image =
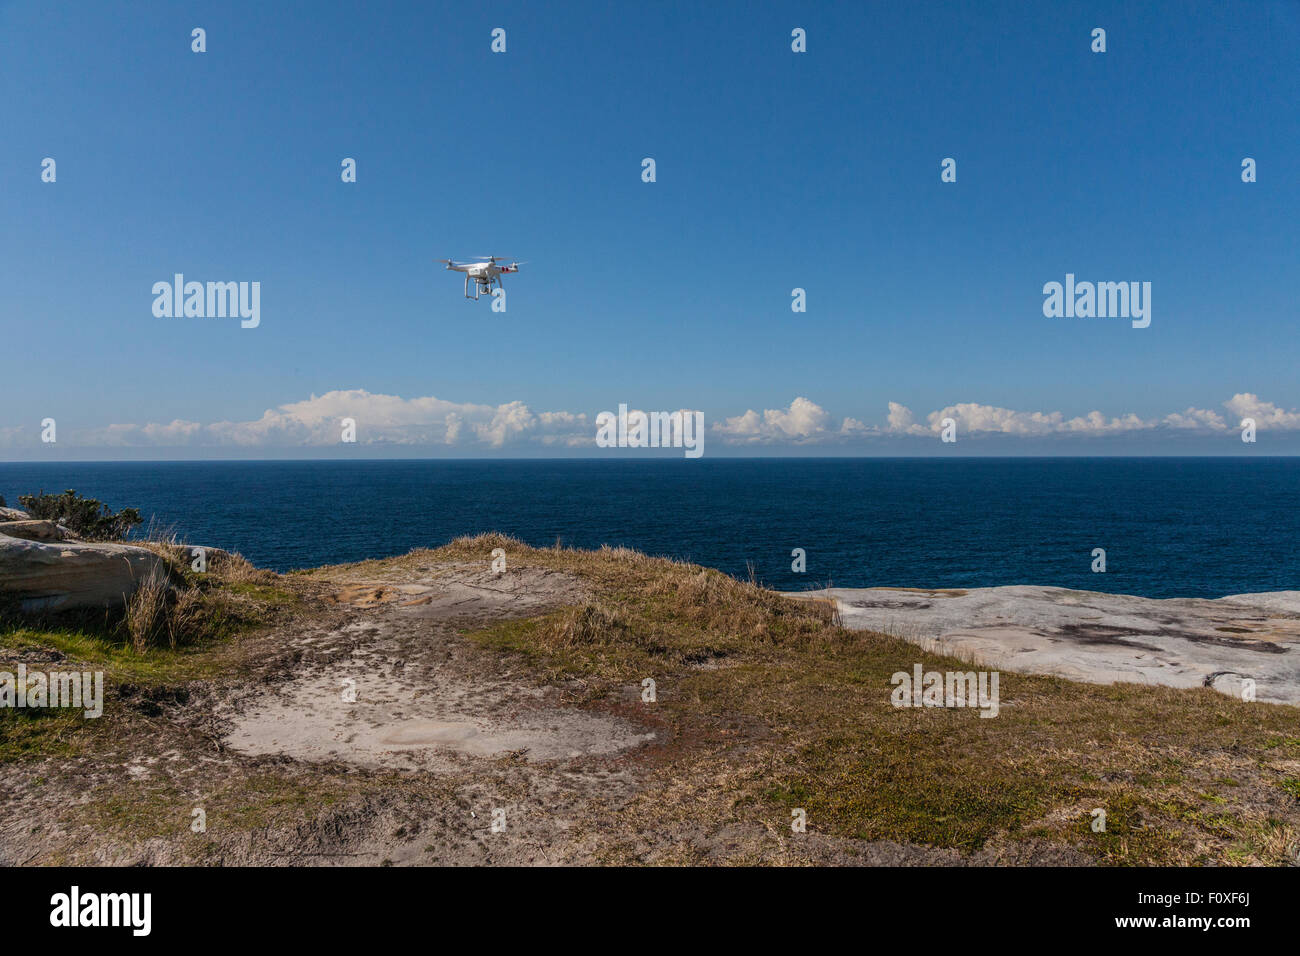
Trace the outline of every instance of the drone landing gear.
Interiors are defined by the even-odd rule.
[[[481,295],[491,295],[494,286],[501,287],[500,278],[479,279],[466,275],[464,292],[465,298],[477,301]],[[474,294],[470,295],[470,284],[471,280],[475,283],[474,288]]]

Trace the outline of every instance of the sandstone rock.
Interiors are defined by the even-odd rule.
[[[27,611],[103,607],[120,607],[151,572],[166,575],[166,566],[162,559],[147,549],[116,543],[51,542],[28,540],[0,533],[0,597],[18,601],[21,609]]]
[[[1254,682],[1257,700],[1300,705],[1300,590],[1233,595],[1217,599],[1161,599],[1037,586],[1005,586],[985,588],[936,590],[893,588],[841,589],[800,593],[794,597],[835,597],[845,627],[889,633],[931,649],[978,662],[985,668],[1053,675],[1091,683],[1133,682],[1179,687],[1207,686],[1239,698],[1247,680]]]
[[[15,520],[0,522],[0,533],[11,537],[36,541],[61,541],[74,537],[69,530],[52,521],[42,520]]]
[[[31,516],[27,513],[19,509],[4,507],[0,507],[0,521],[21,521],[30,520]]]

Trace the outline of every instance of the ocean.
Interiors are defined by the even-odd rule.
[[[1160,597],[1214,597],[1241,592],[1300,589],[1300,458],[762,459],[334,461],[0,464],[0,493],[15,507],[20,493],[73,489],[117,509],[130,506],[189,541],[239,551],[256,564],[278,571],[401,554],[413,548],[436,547],[457,536],[495,530],[537,545],[619,545],[696,562],[744,578],[752,571],[764,584],[788,591],[823,586],[969,587],[1034,584]],[[1095,548],[1105,549],[1106,573],[1092,572]],[[796,547],[806,553],[806,572],[791,570]]]

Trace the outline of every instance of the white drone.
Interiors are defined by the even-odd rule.
[[[474,257],[474,261],[458,263],[450,259],[438,260],[444,262],[448,270],[459,271],[465,273],[465,297],[476,300],[482,295],[490,295],[494,287],[502,287],[502,274],[518,272],[521,263],[513,261],[508,265],[498,265],[498,260],[505,257],[487,256],[489,257]],[[471,279],[475,282],[474,294],[471,295],[469,286]]]

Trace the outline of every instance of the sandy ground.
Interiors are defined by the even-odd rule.
[[[556,689],[531,686],[500,672],[500,662],[469,660],[449,624],[477,617],[524,614],[579,597],[577,584],[562,576],[534,570],[503,574],[457,574],[434,583],[353,582],[335,593],[334,601],[358,609],[357,617],[333,632],[290,637],[290,650],[346,649],[295,671],[291,679],[230,714],[226,745],[247,754],[280,754],[307,761],[341,760],[361,767],[415,769],[434,772],[460,766],[460,756],[492,757],[511,754],[533,762],[610,756],[655,739],[627,721],[564,706]]]
[[[799,596],[834,596],[846,627],[887,633],[990,667],[1098,683],[1123,681],[1181,687],[1209,686],[1233,696],[1241,696],[1245,679],[1255,681],[1256,700],[1300,704],[1300,592],[1292,591],[1228,596],[1220,599],[1158,599],[1036,586],[1008,586],[965,590],[853,589],[807,592]]]

